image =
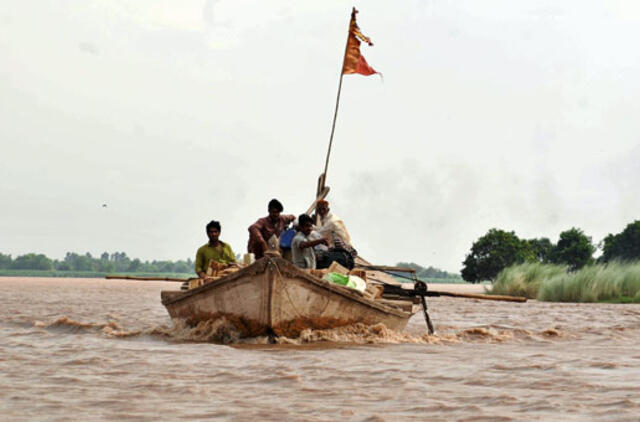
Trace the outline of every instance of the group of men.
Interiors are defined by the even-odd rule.
[[[298,216],[283,214],[284,209],[282,204],[276,199],[272,199],[268,205],[268,216],[259,219],[248,228],[249,232],[248,252],[254,254],[256,260],[263,257],[267,251],[277,249],[279,245],[279,239],[283,232],[293,223],[296,233],[291,242],[291,259],[296,266],[307,269],[326,268],[333,262],[337,262],[348,268],[353,268],[355,258],[357,253],[352,245],[350,237],[345,225],[342,220],[331,212],[328,201],[323,200],[317,201],[316,212],[316,220],[305,213]],[[206,277],[207,269],[211,260],[220,264],[229,265],[236,265],[236,258],[230,245],[220,240],[221,226],[218,221],[210,221],[205,228],[209,241],[198,249],[195,262],[195,270],[200,278]]]

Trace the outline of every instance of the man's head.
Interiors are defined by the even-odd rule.
[[[320,200],[317,204],[317,213],[322,217],[326,216],[329,211],[330,210],[328,201],[324,200]]]
[[[218,221],[212,220],[206,226],[206,232],[210,242],[217,242],[220,235],[221,229],[220,223]]]
[[[309,216],[306,214],[301,214],[298,218],[298,229],[306,236],[308,236],[311,232],[313,228],[313,219]]]
[[[283,206],[277,199],[273,199],[268,203],[268,208],[269,216],[272,221],[277,221],[280,215],[280,214],[283,210]]]

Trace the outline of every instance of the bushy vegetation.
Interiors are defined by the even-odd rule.
[[[464,266],[461,272],[463,279],[470,282],[478,282],[484,280],[493,280],[501,270],[512,265],[534,259],[534,254],[526,240],[522,240],[517,237],[514,232],[509,232],[497,229],[490,229],[488,233],[477,240],[473,244],[470,252],[463,263]]]
[[[607,264],[600,264],[586,267],[574,273],[569,273],[551,279],[541,284],[538,296],[538,300],[561,302],[574,302],[629,301],[640,302],[640,261],[623,263],[614,261]]]
[[[120,273],[106,272],[82,271],[62,271],[53,270],[49,271],[43,270],[0,270],[0,277],[42,277],[65,278],[102,278],[107,275],[122,276],[130,276],[167,278],[182,278],[186,279],[196,276],[192,273],[165,273],[127,272]]]
[[[540,287],[544,281],[567,274],[567,267],[553,264],[546,264],[529,262],[512,266],[501,271],[493,284],[491,288],[491,293],[496,294],[518,296],[522,296],[533,299],[537,298]]]
[[[117,252],[110,254],[105,252],[99,257],[94,257],[89,253],[82,255],[75,253],[67,252],[63,260],[53,260],[42,254],[31,253],[19,256],[14,259],[10,255],[0,254],[0,273],[9,274],[13,271],[32,271],[35,276],[36,272],[47,273],[54,273],[59,272],[67,276],[74,273],[88,274],[93,273],[105,274],[116,273],[186,274],[194,273],[194,264],[191,259],[175,261],[144,261],[129,258],[124,252]]]
[[[503,294],[525,296],[543,301],[566,302],[633,302],[640,303],[640,261],[628,262],[621,262],[616,261],[604,264],[598,264],[586,266],[576,272],[567,271],[565,267],[550,264],[532,263],[527,263],[510,267],[501,272],[489,292],[491,294]]]
[[[419,265],[415,263],[399,262],[395,266],[407,268],[415,269],[417,277],[425,281],[439,283],[451,283],[462,282],[460,275],[454,273],[450,273],[431,266],[425,267]]]
[[[564,264],[568,266],[570,271],[574,271],[579,269],[594,262],[593,255],[596,249],[592,243],[591,237],[586,236],[582,230],[574,227],[561,233],[558,242],[552,249],[548,258],[541,261],[544,262],[549,262],[557,264]]]
[[[594,262],[593,255],[596,250],[591,238],[580,229],[574,227],[559,234],[558,242],[554,244],[546,238],[520,239],[515,233],[493,228],[472,244],[470,253],[466,256],[461,273],[464,280],[475,283],[485,280],[495,280],[499,273],[506,268],[520,263],[552,263],[567,266],[572,272]]]
[[[602,262],[608,262],[614,260],[624,261],[640,259],[640,220],[637,220],[632,223],[628,224],[622,232],[614,235],[610,233],[603,241],[603,253],[599,260]]]

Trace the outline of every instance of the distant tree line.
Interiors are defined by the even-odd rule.
[[[621,233],[607,235],[598,246],[602,251],[602,255],[596,260],[593,255],[597,250],[590,237],[585,234],[581,229],[575,227],[560,233],[558,242],[554,244],[547,238],[520,239],[515,233],[493,228],[473,243],[471,250],[464,261],[461,273],[463,279],[470,282],[477,282],[485,280],[493,280],[503,269],[515,264],[526,262],[536,262],[566,265],[569,271],[574,271],[596,262],[605,263],[612,261],[625,261],[640,260],[640,219],[628,224]]]
[[[399,262],[395,266],[406,268],[411,268],[416,270],[416,277],[424,279],[431,279],[435,278],[440,279],[445,279],[460,280],[460,275],[453,273],[449,273],[443,270],[430,266],[426,268],[412,262],[409,263],[405,262]]]
[[[99,257],[94,257],[88,252],[83,255],[67,252],[63,260],[53,260],[42,254],[31,253],[19,256],[14,259],[9,255],[0,253],[0,270],[20,270],[75,271],[109,273],[141,272],[150,273],[194,273],[194,264],[191,259],[174,261],[142,261],[138,258],[132,259],[123,252],[115,252],[111,254],[105,252]]]

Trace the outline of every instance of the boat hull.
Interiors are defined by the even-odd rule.
[[[361,323],[368,325],[382,323],[390,329],[403,330],[413,312],[387,305],[368,298],[357,291],[322,280],[296,267],[288,261],[277,257],[265,257],[248,267],[221,279],[185,292],[162,291],[162,301],[172,318],[193,326],[204,321],[215,321],[223,318],[229,323],[245,338],[269,334],[296,337],[305,329],[325,329]]]

